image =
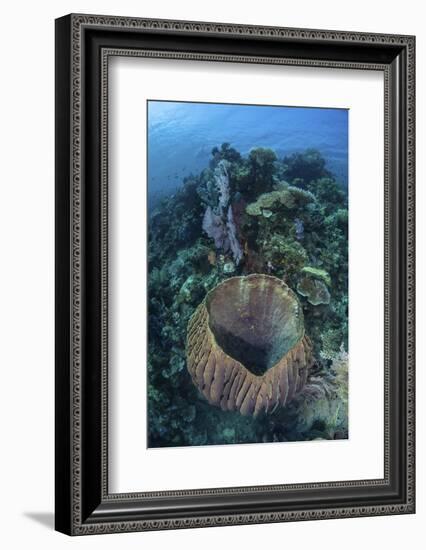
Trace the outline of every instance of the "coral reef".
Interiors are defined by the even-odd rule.
[[[277,158],[275,153],[272,149],[259,147],[251,150],[248,157],[248,162],[250,177],[250,194],[258,194],[258,193],[269,189],[273,186],[274,165]]]
[[[317,279],[323,282],[327,285],[330,286],[331,284],[331,280],[330,276],[325,270],[318,268],[317,268],[310,266],[306,266],[302,268],[301,273],[312,278]]]
[[[295,153],[290,156],[284,158],[283,163],[285,176],[290,180],[305,184],[323,177],[327,177],[331,175],[327,169],[325,160],[321,155],[319,151],[313,149],[309,149],[304,152],[299,153]]]
[[[211,291],[197,308],[188,325],[187,348],[188,369],[194,383],[210,404],[219,406],[224,410],[238,410],[241,414],[257,416],[260,412],[271,413],[279,406],[285,406],[302,390],[306,382],[309,369],[312,364],[311,343],[304,333],[303,316],[296,295],[278,278],[265,275],[250,275],[243,277],[235,277],[228,279]]]
[[[284,207],[289,210],[302,207],[316,199],[311,192],[284,184],[282,182],[277,190],[260,195],[255,202],[252,203],[247,206],[246,211],[249,215],[270,217],[273,212],[278,212],[284,210],[280,207]],[[265,216],[265,211],[271,212],[271,215]]]
[[[299,294],[306,297],[309,303],[315,306],[322,304],[330,304],[330,294],[325,284],[320,280],[314,278],[308,277],[303,277],[299,282],[297,286],[297,290]]]
[[[348,227],[347,190],[334,176],[320,152],[312,150],[302,151],[280,159],[274,150],[263,148],[252,149],[246,157],[229,144],[225,143],[213,149],[209,165],[199,173],[187,176],[179,190],[161,201],[151,210],[148,225],[148,446],[153,447],[345,438],[348,434],[347,401],[348,299]],[[308,352],[315,358],[302,391],[272,412],[272,399],[259,405],[259,409],[272,414],[259,414],[253,418],[256,402],[247,399],[242,411],[252,412],[244,417],[240,412],[244,399],[240,397],[239,406],[226,400],[226,410],[211,405],[213,395],[217,397],[217,388],[211,393],[214,384],[203,390],[196,385],[188,369],[186,354],[188,325],[200,312],[200,303],[206,306],[209,296],[225,282],[252,275],[272,276],[296,291],[301,314],[313,348]],[[266,372],[250,372],[256,365],[237,359],[251,375],[261,378]],[[236,303],[229,298],[227,305],[229,316]],[[217,336],[216,329],[209,324],[210,330]],[[275,372],[270,364],[267,372]]]
[[[292,276],[298,273],[308,258],[305,250],[297,240],[287,239],[278,233],[274,233],[268,239],[263,240],[260,248],[262,255],[269,264],[271,271],[276,275],[281,277],[288,282],[293,282]]]

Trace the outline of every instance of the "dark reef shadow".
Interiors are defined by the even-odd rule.
[[[31,519],[36,522],[52,530],[54,529],[54,516],[53,512],[24,512],[24,516]]]

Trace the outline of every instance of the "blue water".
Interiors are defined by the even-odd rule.
[[[273,149],[280,158],[295,152],[301,152],[308,148],[315,148],[321,152],[327,163],[327,167],[343,185],[347,186],[348,174],[348,111],[343,109],[223,104],[161,101],[148,101],[148,178],[149,202],[152,206],[161,197],[175,191],[183,183],[183,178],[191,174],[197,174],[208,165],[213,147],[228,142],[242,154],[246,156],[253,147],[268,147]]]

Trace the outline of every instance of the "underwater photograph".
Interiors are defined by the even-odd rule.
[[[348,109],[148,100],[147,105],[148,299],[147,395],[148,448],[348,439]]]

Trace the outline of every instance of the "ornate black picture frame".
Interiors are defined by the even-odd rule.
[[[56,530],[75,535],[319,519],[415,513],[414,407],[414,271],[415,37],[407,36],[177,21],[72,14],[56,20],[56,462]],[[107,267],[108,190],[107,147],[108,100],[107,91],[108,58],[115,55],[159,58],[278,64],[383,71],[385,86],[384,202],[385,220],[385,292],[384,479],[356,481],[120,494],[109,494],[107,459],[108,440]]]

